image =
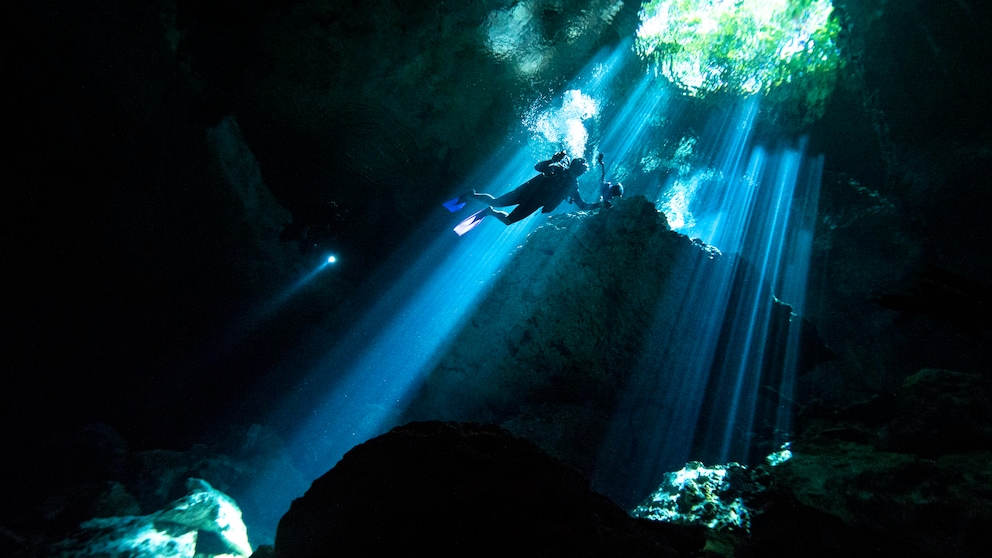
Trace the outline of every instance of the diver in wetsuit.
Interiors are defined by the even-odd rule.
[[[534,167],[540,174],[508,193],[498,197],[486,193],[470,192],[459,197],[459,202],[473,199],[485,203],[489,207],[470,218],[472,222],[466,225],[473,226],[487,216],[492,215],[508,226],[525,218],[541,208],[543,213],[551,212],[566,199],[571,203],[575,203],[580,209],[587,210],[599,207],[600,203],[585,203],[578,192],[577,178],[588,170],[588,164],[584,158],[576,158],[568,164],[561,164],[566,156],[566,151],[560,151],[550,159],[537,163]],[[494,209],[494,207],[504,207],[512,205],[518,206],[508,213]]]

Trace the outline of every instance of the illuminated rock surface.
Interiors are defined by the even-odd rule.
[[[718,531],[727,529],[745,531],[750,529],[750,512],[740,493],[741,485],[750,481],[745,468],[735,463],[725,465],[707,466],[699,462],[691,462],[679,471],[669,473],[666,483],[631,512],[633,516],[652,520],[685,524],[699,524]]]
[[[77,534],[67,540],[55,544],[48,550],[49,556],[100,557],[128,556],[133,558],[156,557],[192,558],[196,556],[246,557],[252,554],[246,527],[241,518],[241,511],[233,500],[200,479],[189,479],[188,486],[191,492],[184,497],[171,503],[164,509],[147,516],[109,517],[98,517],[82,523]]]
[[[286,509],[269,509],[260,504],[267,490],[301,494],[308,484],[289,461],[280,443],[269,430],[256,425],[211,448],[196,446],[186,451],[162,450],[131,452],[117,433],[106,424],[90,424],[49,441],[28,459],[15,459],[10,462],[19,483],[6,491],[0,554],[22,558],[51,556],[57,546],[60,555],[96,556],[105,551],[107,556],[127,556],[132,551],[149,553],[168,550],[178,556],[198,545],[205,552],[251,554],[247,548],[273,539],[277,522]],[[264,485],[264,491],[251,489],[256,485]]]

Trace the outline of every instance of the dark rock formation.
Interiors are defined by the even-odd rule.
[[[828,556],[984,557],[984,535],[992,521],[992,496],[988,493],[992,456],[987,450],[987,419],[982,417],[990,387],[982,376],[926,369],[908,379],[897,395],[831,411],[809,408],[787,462],[746,471],[737,466],[735,480],[721,488],[727,498],[740,498],[750,509],[750,529],[683,531],[671,524],[655,524],[661,531],[633,519],[587,490],[588,484],[579,473],[497,427],[449,423],[413,423],[357,447],[296,502],[279,526],[276,556],[318,556],[321,552],[366,555],[408,549],[441,552],[450,548],[482,555],[542,551],[541,543],[568,532],[568,541],[547,543],[559,550],[590,549],[586,555],[612,555],[621,543],[627,556],[664,541],[662,555],[682,555],[700,547],[704,538],[709,552],[746,557]],[[587,510],[598,509],[591,524]],[[703,515],[716,512],[703,507]]]
[[[447,556],[594,556],[637,557],[692,556],[701,551],[705,540],[700,529],[633,519],[601,495],[591,492],[587,481],[579,472],[524,441],[495,426],[458,423],[429,422],[408,424],[353,448],[333,469],[316,481],[303,497],[295,501],[279,525],[274,554],[283,557],[422,555]]]
[[[297,266],[307,266],[292,246],[278,244],[279,222],[290,218],[261,180],[258,165],[242,138],[236,121],[223,113],[207,120],[199,116],[203,82],[182,58],[175,2],[167,0],[138,8],[116,0],[102,0],[84,5],[59,0],[41,3],[11,2],[3,5],[1,58],[3,122],[11,140],[0,152],[0,183],[4,184],[3,221],[11,233],[3,236],[7,273],[3,306],[4,337],[16,351],[3,350],[3,365],[20,379],[3,393],[2,418],[19,423],[18,429],[3,429],[2,436],[28,441],[33,433],[48,435],[96,420],[111,421],[130,440],[148,440],[155,448],[185,437],[215,419],[221,401],[233,395],[234,384],[209,379],[203,368],[222,363],[214,339],[276,288],[295,280]],[[197,401],[178,415],[157,402],[180,393]],[[149,354],[171,354],[149,360]]]
[[[771,469],[771,492],[762,496],[770,514],[755,521],[754,533],[764,551],[786,555],[797,550],[798,539],[790,541],[783,527],[792,524],[813,538],[843,540],[848,548],[904,556],[949,556],[976,557],[986,555],[985,537],[992,522],[992,454],[989,450],[989,380],[983,376],[940,370],[924,370],[908,378],[895,395],[829,410],[810,408],[805,412],[791,460]],[[806,517],[809,523],[804,525],[797,517]]]
[[[670,230],[663,215],[643,197],[619,200],[613,209],[591,214],[558,215],[529,236],[500,275],[489,296],[477,308],[469,324],[453,342],[451,350],[433,372],[410,412],[413,417],[431,415],[446,419],[504,420],[521,407],[552,402],[593,410],[610,407],[634,365],[645,334],[655,317],[654,312],[669,282],[686,282],[696,265],[715,266],[712,255],[686,237]],[[547,409],[541,415],[550,420]]]
[[[992,273],[988,212],[992,166],[988,128],[992,80],[986,68],[992,45],[985,29],[992,14],[987,4],[971,0],[934,2],[867,0],[860,2],[833,2],[848,29],[843,45],[848,64],[825,117],[810,129],[814,149],[826,153],[826,170],[823,182],[811,286],[807,313],[841,359],[809,379],[806,393],[849,401],[897,390],[904,377],[926,366],[973,372],[987,370],[992,360],[987,340],[955,330],[961,322],[988,321],[972,299],[970,308],[948,307],[948,292],[939,293],[939,298],[917,298],[912,305],[930,307],[911,315],[870,304],[873,294],[903,295],[920,289],[920,281],[934,268],[966,282],[987,284]],[[959,305],[963,293],[953,293],[950,302]],[[959,324],[948,324],[948,313]]]

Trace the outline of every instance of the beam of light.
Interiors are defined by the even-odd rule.
[[[812,160],[804,160],[803,168],[797,179],[794,202],[794,220],[790,225],[786,241],[784,262],[774,289],[778,296],[789,304],[797,317],[805,314],[809,274],[813,250],[813,243],[818,211],[819,192],[824,164],[824,157],[820,155]],[[783,403],[776,409],[774,446],[782,447],[790,441],[793,411],[792,405],[795,383],[795,374],[790,372],[798,370],[802,351],[800,327],[790,328],[782,368],[784,372],[776,389]]]
[[[417,258],[411,259],[409,268],[397,282],[386,289],[381,298],[315,368],[314,374],[332,376],[337,379],[301,424],[294,425],[295,433],[290,446],[304,476],[315,478],[332,467],[348,449],[395,426],[394,418],[405,408],[408,398],[438,360],[453,332],[462,324],[474,302],[483,295],[490,278],[528,231],[528,226],[507,227],[497,223],[485,223],[457,244],[449,238],[436,239]],[[308,391],[327,382],[309,378],[300,389]]]
[[[281,403],[269,422],[284,434],[295,467],[308,482],[330,470],[347,450],[398,425],[401,413],[491,285],[494,276],[530,232],[547,220],[548,215],[539,213],[508,227],[491,217],[460,238],[452,230],[455,224],[481,206],[471,202],[454,215],[439,208],[437,214],[393,254],[385,268],[402,270],[395,275],[368,279],[369,292],[356,298],[373,298],[375,302],[345,318],[354,323],[342,333],[329,334],[330,324],[281,365],[286,374],[304,365],[309,371]],[[630,56],[630,41],[616,48],[603,48],[563,91],[561,108],[556,101],[544,101],[553,129],[573,132],[572,137],[585,138],[575,128],[582,123],[589,101],[607,99],[616,74]],[[451,191],[451,197],[473,189],[499,196],[535,176],[534,164],[562,148],[562,137],[550,142],[546,135],[532,130],[529,138],[513,138],[464,183]],[[271,489],[281,485],[277,468],[263,476],[250,493],[237,498],[243,508],[285,510],[298,491]],[[557,212],[575,210],[563,202]],[[584,139],[571,149],[585,149]],[[265,542],[265,527],[256,530]],[[271,517],[271,532],[279,516]]]
[[[435,216],[398,248],[383,268],[401,270],[395,277],[387,273],[369,278],[367,291],[355,297],[374,301],[364,310],[349,310],[350,315],[334,317],[282,364],[276,374],[291,374],[302,365],[310,369],[284,398],[268,422],[284,435],[294,466],[308,483],[331,469],[347,450],[398,425],[399,416],[455,335],[490,287],[494,276],[530,232],[548,218],[540,213],[508,227],[491,217],[461,238],[451,228],[473,210],[471,203],[454,215],[439,207]],[[453,195],[472,189],[500,194],[535,176],[533,146],[526,144],[520,147],[507,147],[478,169],[472,177],[453,191]],[[286,486],[284,491],[272,489],[286,484],[276,468],[263,474],[254,487],[238,499],[244,510],[283,510],[264,521],[271,524],[252,529],[262,543],[271,537],[280,515],[299,494],[297,487]],[[353,323],[342,333],[330,333],[342,319]]]
[[[464,237],[458,238],[447,227],[440,238],[429,238],[438,231],[418,235],[398,256],[410,259],[405,272],[394,284],[388,286],[376,304],[365,313],[343,340],[339,341],[316,366],[312,375],[328,375],[336,379],[302,425],[294,426],[296,432],[292,446],[305,474],[316,476],[325,472],[351,447],[394,426],[391,419],[405,407],[407,398],[437,361],[452,333],[461,325],[476,301],[485,294],[490,278],[538,222],[534,219],[508,228],[492,218]],[[524,151],[509,161],[483,189],[492,190],[524,181],[534,173],[527,171],[529,159]],[[326,382],[309,379],[300,389],[305,390]]]
[[[278,317],[289,305],[288,303],[314,285],[316,278],[338,263],[337,255],[325,255],[320,259],[319,263],[290,284],[261,304],[242,313],[225,332],[221,333],[212,343],[206,354],[196,355],[197,366],[208,369],[229,358],[237,352],[246,340],[257,334],[267,326],[276,323]]]
[[[599,151],[609,155],[609,167],[606,171],[606,176],[623,180],[623,168],[636,168],[639,160],[643,157],[645,146],[649,143],[647,139],[653,128],[658,126],[657,115],[664,113],[670,106],[667,92],[659,88],[657,80],[652,76],[646,74],[641,77],[604,130],[599,145]],[[636,191],[631,190],[628,195],[646,193],[640,189]]]
[[[256,321],[262,320],[274,314],[309,284],[321,273],[337,262],[337,257],[333,255],[327,255],[322,257],[319,264],[271,299],[271,300],[257,310],[252,319]]]
[[[258,328],[263,324],[277,315],[285,307],[288,302],[298,295],[320,275],[337,262],[337,257],[333,255],[327,255],[322,257],[318,264],[280,292],[238,320],[238,325],[225,335],[224,340],[216,343],[210,358],[216,361],[221,355],[230,350],[236,345],[236,341]]]
[[[733,459],[745,462],[749,459],[759,390],[765,375],[782,373],[777,370],[767,370],[769,354],[768,345],[771,340],[775,309],[768,288],[776,284],[783,265],[784,250],[800,158],[799,152],[786,150],[771,158],[763,149],[757,148],[752,151],[748,173],[742,182],[754,193],[749,207],[736,213],[746,214],[736,220],[744,226],[741,230],[714,229],[714,233],[740,248],[742,254],[753,267],[738,271],[740,279],[734,301],[725,316],[721,351],[708,399],[717,402],[707,417],[705,431],[697,433],[704,450],[721,462]]]
[[[702,137],[706,139],[695,147],[702,159],[710,164],[670,178],[658,195],[657,201],[666,214],[675,213],[678,218],[672,227],[692,238],[698,238],[707,244],[718,247],[723,252],[740,253],[743,237],[735,233],[742,230],[753,209],[754,179],[760,175],[763,158],[745,158],[759,110],[759,97],[753,96],[726,110],[726,114],[712,118]],[[753,183],[738,187],[726,187],[727,183],[742,176]]]
[[[672,264],[677,273],[670,278],[655,310],[659,317],[645,334],[645,348],[631,374],[611,423],[611,428],[600,450],[600,455],[593,478],[593,488],[609,497],[622,506],[631,508],[657,488],[666,473],[679,469],[689,460],[694,431],[703,408],[707,384],[717,348],[723,317],[731,293],[732,271],[729,267],[714,265],[714,261],[701,253],[682,254],[681,261]]]
[[[798,327],[789,327],[788,307],[772,304],[773,295],[791,305],[793,313],[802,313],[823,158],[805,157],[803,146],[768,149],[754,144],[753,132],[760,101],[754,96],[716,114],[699,141],[700,164],[689,173],[671,178],[655,200],[661,208],[678,199],[687,218],[673,224],[681,232],[743,259],[734,261],[728,257],[711,258],[702,250],[686,252],[683,262],[675,267],[683,276],[670,278],[656,312],[656,324],[646,333],[647,347],[633,373],[600,455],[593,487],[624,505],[633,506],[658,486],[667,471],[678,470],[687,460],[714,463],[753,461],[758,442],[767,443],[769,454],[787,440],[791,414],[788,405],[799,352]]]

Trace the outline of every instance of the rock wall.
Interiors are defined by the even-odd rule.
[[[669,229],[664,216],[642,196],[619,200],[613,208],[554,216],[532,233],[504,269],[416,396],[405,416],[408,420],[462,420],[498,423],[592,476],[609,437],[611,459],[631,463],[650,462],[658,409],[667,401],[659,386],[676,385],[684,375],[714,382],[707,417],[719,415],[729,403],[716,399],[723,378],[703,364],[696,370],[693,363],[706,361],[727,348],[718,344],[725,319],[739,299],[755,293],[778,334],[769,336],[767,348],[771,354],[781,347],[790,322],[789,308],[776,302],[766,286],[756,285],[752,267],[738,258],[723,255]],[[725,284],[725,293],[703,294],[709,282]],[[640,499],[654,486],[639,486],[625,497]],[[686,448],[693,445],[693,432],[684,432]],[[711,299],[726,296],[726,304],[710,305]],[[768,438],[755,435],[755,443],[769,443]],[[696,328],[702,324],[713,339]]]
[[[796,523],[802,529],[822,528],[824,532],[861,534],[846,544],[896,555],[980,557],[987,553],[986,535],[992,520],[992,497],[989,492],[991,454],[988,449],[992,430],[989,409],[992,385],[986,376],[930,368],[913,374],[892,394],[838,408],[808,407],[801,412],[791,459],[772,469],[770,486],[778,501],[760,529],[779,523],[776,529],[782,529],[792,521],[780,512],[785,502],[801,515],[814,512],[835,521],[835,528],[824,522]],[[766,532],[773,537],[774,529]]]
[[[976,292],[987,292],[992,267],[987,209],[992,162],[987,125],[992,84],[987,71],[990,40],[984,29],[992,15],[987,4],[971,0],[937,2],[870,0],[859,2],[834,2],[847,30],[842,44],[847,65],[825,116],[809,129],[812,150],[824,152],[826,161],[807,311],[841,359],[810,377],[803,387],[806,395],[844,401],[897,390],[904,378],[925,366],[976,372],[987,369],[992,359],[986,341],[991,321],[982,301],[985,295],[955,286],[967,282],[984,284]],[[883,308],[872,301],[879,294],[917,295],[915,308]],[[922,283],[937,284],[927,270],[935,267],[956,278],[943,283],[944,296],[935,296]]]

